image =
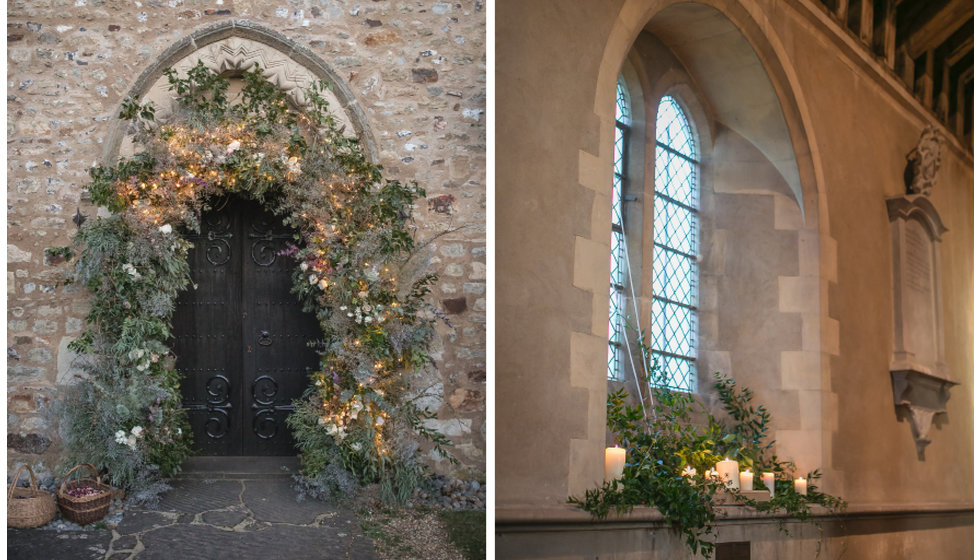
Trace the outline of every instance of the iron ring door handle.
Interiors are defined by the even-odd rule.
[[[269,346],[272,344],[272,340],[270,332],[266,330],[260,331],[260,335],[258,340],[258,344],[262,346]]]

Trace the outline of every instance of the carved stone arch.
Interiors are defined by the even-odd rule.
[[[153,101],[159,118],[165,118],[171,111],[169,102],[172,98],[164,71],[173,66],[181,75],[200,61],[215,72],[226,75],[235,75],[251,70],[257,62],[265,78],[285,92],[295,107],[302,109],[306,104],[305,91],[314,81],[323,80],[331,86],[322,94],[328,100],[331,113],[347,135],[359,138],[368,160],[378,164],[378,149],[364,113],[357,104],[352,92],[331,67],[314,53],[280,33],[246,20],[230,20],[202,28],[185,37],[164,51],[137,79],[127,95],[144,101]],[[120,156],[120,149],[127,140],[128,123],[116,118],[111,125],[102,159],[103,164],[111,164]]]

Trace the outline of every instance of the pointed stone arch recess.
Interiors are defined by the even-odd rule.
[[[836,282],[836,242],[829,235],[820,153],[810,133],[813,122],[798,80],[780,39],[748,4],[739,0],[626,0],[609,34],[598,69],[593,107],[602,131],[611,131],[616,79],[642,33],[648,32],[666,44],[693,78],[709,118],[738,133],[745,148],[750,147],[779,174],[784,192],[774,194],[773,229],[794,231],[798,236],[798,275],[778,277],[778,312],[797,316],[805,343],[798,349],[780,352],[778,389],[791,391],[807,402],[807,417],[799,422],[808,428],[777,432],[776,439],[793,447],[785,450],[806,468],[819,467],[830,475],[825,480],[829,490],[840,484],[839,472],[835,471],[829,445],[836,417],[836,394],[831,391],[827,375],[830,357],[838,353],[839,326],[826,305],[830,285]],[[573,374],[573,387],[590,392],[589,425],[581,437],[571,438],[568,487],[571,494],[588,489],[601,471],[601,449],[605,445],[604,412],[606,381],[594,372]],[[576,271],[601,267],[608,254],[598,249],[608,243],[608,211],[593,212],[592,237],[576,237]],[[581,339],[605,340],[608,280],[597,276],[594,284],[580,280],[575,286],[593,293],[592,333],[573,333],[572,348],[582,348]],[[579,170],[612,169],[612,138],[595,153],[587,149],[580,150]],[[595,192],[597,208],[606,208],[611,182],[602,173],[580,173],[580,184]],[[719,77],[710,74],[722,61],[710,59],[714,51],[739,59]],[[718,142],[718,130],[708,127],[712,142]],[[738,99],[725,99],[725,92],[738,94]]]
[[[164,51],[135,81],[126,96],[136,98],[142,103],[153,101],[158,117],[166,117],[170,112],[171,91],[164,72],[169,68],[175,68],[181,76],[200,61],[211,70],[227,76],[234,76],[251,70],[257,62],[266,79],[286,93],[296,108],[301,109],[306,105],[305,92],[312,83],[321,79],[331,86],[321,94],[328,100],[332,115],[347,135],[359,138],[365,154],[370,162],[378,163],[378,149],[364,113],[358,105],[351,90],[335,71],[313,52],[278,32],[247,20],[229,20],[202,28],[188,35]],[[116,117],[110,127],[101,163],[110,165],[129,148],[128,123]]]

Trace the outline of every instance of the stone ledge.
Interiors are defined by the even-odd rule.
[[[495,508],[495,523],[498,527],[512,525],[592,525],[596,530],[604,526],[645,525],[664,523],[664,517],[657,508],[643,506],[634,508],[631,513],[623,514],[612,513],[605,520],[596,520],[588,513],[573,505],[528,506],[508,506]],[[848,509],[840,516],[846,518],[973,513],[973,503],[891,503],[875,502],[849,504]],[[791,517],[785,513],[772,514],[758,511],[745,506],[716,506],[718,521],[729,520],[751,520],[784,519]],[[831,515],[825,507],[813,507],[812,517],[827,517]]]

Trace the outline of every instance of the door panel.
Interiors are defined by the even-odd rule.
[[[319,336],[319,326],[312,314],[304,314],[296,296],[291,293],[294,260],[279,254],[293,238],[291,232],[269,213],[254,213],[246,231],[248,254],[243,263],[244,297],[242,301],[246,352],[245,386],[246,431],[252,433],[244,442],[246,455],[282,455],[292,453],[292,441],[284,421],[293,408],[290,402],[302,395],[308,379],[307,371],[317,365],[316,354],[306,344]]]
[[[294,455],[293,439],[283,421],[292,410],[291,401],[301,396],[311,369],[317,366],[317,356],[306,343],[319,337],[319,327],[313,315],[304,313],[291,291],[293,259],[278,254],[292,238],[291,232],[256,203],[232,198],[225,206],[203,216],[201,234],[187,237],[196,245],[189,255],[192,278],[198,289],[188,289],[178,300],[174,320],[176,367],[186,376],[180,387],[198,452],[205,455]]]

